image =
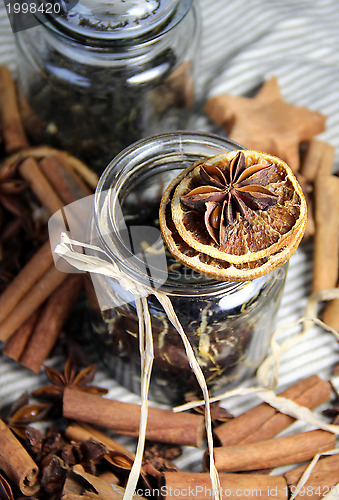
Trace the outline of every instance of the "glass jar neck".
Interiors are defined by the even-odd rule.
[[[159,189],[159,182],[155,183],[155,175],[160,176],[167,181],[169,176],[174,177],[178,172],[198,159],[210,157],[224,152],[241,148],[238,144],[210,134],[182,132],[155,136],[138,142],[120,153],[109,165],[100,179],[95,197],[94,217],[97,235],[100,243],[124,272],[142,285],[150,285],[155,288],[161,287],[166,293],[179,294],[202,294],[216,292],[227,289],[236,289],[245,285],[241,283],[230,283],[222,282],[201,276],[196,281],[186,282],[181,282],[165,275],[167,270],[157,268],[154,274],[145,268],[145,262],[141,261],[139,267],[137,259],[134,259],[123,235],[126,228],[122,207],[137,185],[143,191],[146,199],[150,199],[154,192]],[[163,242],[158,230],[158,240],[156,233],[153,239],[155,247]],[[131,239],[131,229],[127,230]]]
[[[91,4],[91,0],[79,2],[79,9],[74,8],[67,15],[58,17],[46,16],[40,21],[45,27],[58,36],[63,37],[75,43],[92,47],[123,47],[143,45],[161,39],[178,25],[186,16],[192,7],[196,10],[196,5],[193,0],[174,0],[163,2],[163,8],[160,1],[158,8],[154,8],[153,14],[145,15],[138,20],[132,17],[133,13],[124,15],[118,12],[110,14],[110,9],[114,8],[115,3],[109,2],[111,7],[100,11],[100,5],[107,2],[95,2],[99,8],[90,7],[81,9],[82,4]],[[137,2],[128,2],[134,5],[134,12],[138,10]],[[127,15],[131,17],[127,22]]]

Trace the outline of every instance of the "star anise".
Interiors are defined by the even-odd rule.
[[[222,247],[225,240],[227,226],[235,222],[237,214],[249,221],[253,210],[265,210],[277,203],[278,196],[265,187],[269,182],[271,173],[276,169],[272,163],[258,163],[247,167],[244,154],[240,151],[231,161],[228,168],[205,164],[200,166],[200,174],[203,184],[195,188],[181,198],[181,202],[188,207],[205,212],[204,220],[207,231],[213,240]]]
[[[226,409],[222,407],[221,407],[219,402],[214,402],[209,405],[211,406],[210,407],[211,419],[213,427],[215,427],[230,420],[234,418],[232,414]],[[198,406],[194,408],[195,412],[202,415],[205,415],[205,407],[203,406]]]
[[[25,392],[11,405],[5,418],[11,430],[20,438],[24,440],[28,438],[26,437],[35,431],[33,428],[28,425],[31,423],[41,421],[48,417],[52,406],[51,404],[31,403],[30,404],[28,392]],[[30,440],[30,437],[27,439]]]
[[[82,391],[100,395],[108,393],[107,389],[99,387],[93,385],[89,385],[92,381],[97,370],[97,365],[93,364],[84,368],[79,372],[78,371],[72,357],[70,357],[67,361],[64,368],[64,372],[62,373],[50,367],[45,366],[45,370],[48,377],[52,383],[33,391],[32,394],[37,397],[58,402],[62,399],[64,390],[67,387],[71,387]]]
[[[133,466],[134,461],[131,457],[124,454],[119,451],[110,450],[104,457],[106,462],[109,466],[113,473],[119,477],[122,485],[126,483],[129,475]],[[152,482],[152,477],[160,478],[160,472],[152,465],[148,463],[149,467],[143,463],[140,473],[139,485],[148,489],[152,489],[150,481]]]
[[[177,466],[171,461],[178,457],[182,454],[182,449],[179,445],[175,445],[153,442],[148,441],[145,445],[144,455],[143,459],[144,461],[144,468],[145,472],[151,475],[157,475],[157,473],[161,473],[167,471],[178,471]]]

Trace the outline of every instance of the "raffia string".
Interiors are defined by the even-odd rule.
[[[278,384],[278,378],[281,354],[294,346],[304,338],[314,324],[333,334],[339,340],[339,335],[336,331],[317,318],[317,310],[319,302],[339,298],[339,288],[334,288],[313,293],[308,300],[305,311],[305,316],[293,323],[282,327],[276,330],[273,335],[271,341],[271,354],[268,355],[260,366],[257,371],[257,379],[260,385],[251,387],[240,387],[223,393],[217,396],[210,398],[210,402],[224,401],[231,397],[238,396],[243,396],[254,394],[281,412],[310,425],[314,427],[332,432],[339,435],[339,425],[328,424],[318,417],[309,409],[281,396],[277,396],[274,391]],[[297,335],[289,338],[280,344],[278,343],[277,338],[282,331],[298,326],[298,325],[303,324],[302,332]],[[190,409],[204,404],[204,401],[193,401],[174,408],[174,411],[181,411]]]
[[[154,356],[153,341],[149,311],[146,299],[135,296],[135,301],[139,322],[139,347],[141,359],[141,413],[139,431],[139,437],[134,461],[125,490],[125,499],[132,498],[136,489],[137,483],[139,477],[142,464],[146,435],[148,412],[148,394],[152,369]]]
[[[210,458],[210,476],[214,500],[221,500],[219,476],[214,463],[212,429],[210,407],[210,401],[206,381],[187,337],[168,297],[163,293],[138,283],[121,271],[117,265],[104,250],[99,247],[70,239],[66,233],[61,233],[60,243],[54,248],[54,253],[65,259],[70,264],[78,270],[102,275],[116,279],[120,286],[134,295],[139,321],[139,347],[141,355],[141,373],[142,385],[141,396],[142,400],[139,436],[135,460],[129,476],[123,500],[131,500],[135,491],[140,472],[145,441],[148,410],[148,394],[154,355],[151,322],[147,299],[147,295],[154,294],[162,305],[170,321],[179,334],[184,344],[190,365],[196,377],[203,394],[205,407],[205,418],[206,432]],[[87,249],[105,255],[110,261],[105,260],[93,255],[88,255],[80,252],[80,248]]]
[[[210,402],[223,401],[231,397],[238,396],[257,395],[262,401],[267,403],[281,412],[316,428],[326,430],[339,435],[339,425],[328,424],[313,413],[309,408],[302,406],[291,400],[275,394],[272,390],[253,386],[254,387],[240,387],[217,396],[210,398]],[[174,408],[175,412],[191,409],[197,406],[201,406],[205,402],[202,400],[188,403]]]
[[[310,295],[306,305],[304,317],[290,324],[277,329],[274,333],[271,339],[271,353],[263,362],[257,370],[257,378],[260,384],[264,387],[268,387],[272,389],[276,388],[278,384],[278,378],[281,354],[287,351],[302,340],[310,330],[314,324],[331,333],[339,340],[339,334],[332,328],[327,325],[318,318],[317,311],[319,302],[331,300],[339,297],[339,288],[334,288],[315,292]],[[299,325],[302,324],[302,330],[299,335],[290,337],[280,344],[276,340],[282,331],[290,329]]]
[[[210,408],[210,400],[206,381],[200,366],[194,354],[194,352],[182,327],[173,308],[173,306],[168,296],[159,293],[155,291],[154,293],[163,307],[172,324],[179,334],[183,342],[190,365],[198,381],[203,393],[205,404],[205,421],[210,463],[210,468],[211,482],[213,490],[213,496],[216,498],[221,499],[221,494],[219,477],[214,463],[213,444],[212,426]]]
[[[195,375],[203,393],[204,399],[200,401],[195,401],[176,407],[173,411],[181,411],[205,404],[205,411],[206,429],[210,461],[210,475],[214,499],[220,500],[220,483],[213,456],[213,441],[210,408],[210,402],[224,400],[233,396],[255,394],[265,402],[276,408],[277,410],[314,427],[332,432],[339,435],[339,425],[328,424],[318,417],[309,409],[281,396],[277,396],[274,392],[278,384],[279,370],[281,355],[290,349],[305,337],[313,325],[317,325],[326,331],[332,333],[339,340],[339,333],[320,320],[317,316],[317,310],[319,302],[339,298],[339,288],[315,292],[309,297],[306,307],[304,317],[275,331],[271,339],[271,352],[257,370],[258,387],[240,387],[211,398],[209,396],[206,382],[193,350],[172,306],[170,299],[164,294],[149,287],[142,286],[123,273],[113,261],[108,262],[95,256],[84,255],[75,250],[74,246],[85,248],[102,253],[109,257],[100,247],[88,245],[71,239],[63,232],[61,238],[61,243],[55,248],[54,252],[62,257],[74,267],[83,271],[96,273],[117,279],[122,287],[134,294],[139,320],[139,343],[142,362],[141,366],[142,376],[142,402],[139,437],[135,461],[132,468],[126,488],[124,500],[131,500],[139,477],[144,447],[147,422],[148,404],[148,393],[154,354],[151,324],[146,296],[153,294],[157,297],[172,324],[182,339],[190,365]],[[296,489],[290,500],[294,499],[307,481],[320,456],[326,454],[338,454],[339,450],[337,449],[322,454],[316,455],[298,482]],[[301,325],[303,330],[298,335],[288,338],[279,345],[277,338],[281,332]]]
[[[304,486],[310,477],[313,470],[321,456],[331,456],[339,454],[339,449],[338,448],[326,451],[315,455],[310,463],[303,473],[299,480],[294,492],[290,497],[289,500],[294,500],[301,491]],[[334,497],[333,492],[332,494],[330,490],[329,494],[323,497],[322,496],[323,500],[328,500],[330,499],[334,500],[339,497]],[[339,483],[334,487],[335,491],[339,491]]]
[[[306,307],[304,317],[291,324],[282,327],[276,330],[273,335],[271,341],[271,353],[263,362],[258,369],[257,374],[257,378],[262,387],[241,387],[224,393],[215,397],[210,398],[210,402],[220,401],[235,396],[243,396],[251,394],[255,394],[264,401],[279,411],[314,427],[332,432],[339,436],[339,425],[328,424],[318,417],[308,408],[300,405],[291,400],[275,394],[273,390],[277,387],[281,354],[287,351],[303,339],[314,324],[331,333],[339,340],[339,333],[320,320],[317,316],[317,309],[320,302],[339,298],[339,288],[334,288],[313,293],[309,298]],[[339,454],[339,449],[335,449],[315,455],[298,482],[294,491],[288,500],[294,500],[301,491],[309,478],[313,469],[321,456],[326,455],[334,455]],[[283,343],[279,344],[277,338],[281,332],[291,328],[294,328],[302,323],[302,331],[298,335],[286,339]],[[205,403],[202,401],[194,401],[174,408],[174,411],[181,411],[193,408]],[[332,500],[339,497],[334,497],[332,490],[327,495],[323,497],[323,500]],[[334,491],[339,491],[339,483],[334,487]]]

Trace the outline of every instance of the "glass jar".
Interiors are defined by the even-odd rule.
[[[215,394],[237,384],[246,377],[252,375],[266,354],[272,333],[285,279],[286,265],[264,276],[249,282],[234,283],[217,281],[206,277],[182,265],[166,252],[166,272],[164,277],[161,260],[157,261],[156,245],[162,242],[158,226],[158,209],[162,193],[171,180],[182,170],[196,160],[239,148],[237,144],[215,136],[199,133],[179,132],[156,136],[138,142],[125,150],[110,163],[101,178],[96,192],[94,214],[91,227],[92,242],[104,249],[119,266],[121,270],[140,284],[149,285],[167,294],[190,342],[207,381],[211,393]],[[106,363],[120,383],[136,393],[140,392],[140,359],[138,343],[138,317],[133,296],[111,278],[95,275],[93,279],[100,305],[101,315],[95,315],[93,324],[100,350]],[[150,396],[153,400],[175,404],[191,397],[202,397],[191,369],[180,337],[169,321],[155,295],[149,295],[148,300],[151,317],[155,356],[151,383]],[[139,247],[143,249],[152,248],[147,268],[144,261],[133,258],[129,242],[134,229],[139,227]],[[149,226],[159,234],[146,231]],[[136,244],[133,252],[139,251]]]
[[[18,79],[21,106],[25,126],[34,143],[46,143],[65,150],[80,158],[99,173],[103,171],[109,161],[125,147],[139,139],[156,133],[185,128],[195,102],[196,90],[194,86],[199,36],[199,15],[196,0],[122,0],[115,2],[92,0],[81,0],[64,16],[54,17],[48,14],[39,14],[39,26],[16,32],[18,55]]]

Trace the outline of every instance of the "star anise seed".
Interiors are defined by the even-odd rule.
[[[253,210],[265,210],[277,203],[278,196],[265,187],[269,182],[270,176],[275,167],[270,163],[255,164],[247,167],[244,154],[240,151],[231,161],[227,169],[222,169],[216,165],[201,165],[200,170],[200,177],[204,184],[195,188],[181,198],[181,202],[188,207],[205,212],[204,220],[206,228],[210,236],[219,246],[223,246],[225,239],[227,226],[232,225],[236,220],[237,214],[246,219],[250,220]]]
[[[39,421],[44,419],[48,414],[51,408],[51,404],[45,404],[31,403],[22,406],[14,413],[10,416],[9,421],[9,425],[24,425],[33,422]]]

